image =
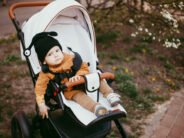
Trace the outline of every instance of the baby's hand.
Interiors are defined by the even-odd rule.
[[[71,78],[70,77],[69,82],[72,82],[80,80],[81,77],[79,76],[75,76]]]
[[[48,110],[51,109],[44,104],[46,103],[41,103],[38,105],[40,114],[42,117],[43,120],[45,117],[45,115],[47,119],[48,117]]]

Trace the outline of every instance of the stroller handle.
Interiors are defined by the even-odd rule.
[[[73,82],[69,82],[65,83],[65,87],[68,88],[81,84],[85,83],[85,80],[82,76],[81,79],[78,81]],[[112,73],[106,72],[107,73],[102,73],[101,72],[100,77],[101,81],[103,79],[114,79],[114,75]]]
[[[27,7],[40,6],[44,6],[48,5],[51,1],[43,1],[45,2],[41,1],[37,1],[39,2],[19,2],[12,5],[9,9],[9,15],[12,20],[15,18],[14,13],[13,15],[13,10],[17,8],[23,7]]]

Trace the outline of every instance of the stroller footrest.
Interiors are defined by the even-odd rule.
[[[100,116],[96,119],[94,120],[89,124],[86,126],[88,127],[95,124],[95,125],[101,123],[109,121],[123,117],[126,117],[126,113],[122,111],[113,111],[115,112],[111,112],[107,114]]]

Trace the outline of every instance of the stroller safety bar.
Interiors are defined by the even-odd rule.
[[[61,85],[61,88],[65,87],[63,88],[68,88],[81,84],[85,83],[85,80],[82,76],[81,79],[78,81],[72,82],[68,82],[62,85],[65,85],[62,87]],[[101,81],[103,79],[114,79],[114,75],[112,73],[106,72],[107,73],[102,73],[101,72],[100,77]]]
[[[9,9],[9,15],[12,20],[15,18],[14,13],[13,15],[13,10],[20,7],[26,7],[41,6],[45,6],[49,4],[51,2],[49,1],[43,1],[45,2],[41,1],[37,1],[39,2],[21,2],[13,4]]]

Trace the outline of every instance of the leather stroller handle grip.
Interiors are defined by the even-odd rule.
[[[78,81],[73,82],[69,82],[65,83],[66,88],[70,88],[77,85],[85,83],[85,80],[82,76],[81,79]],[[106,72],[107,73],[102,73],[101,72],[100,77],[101,81],[103,79],[114,79],[114,75],[112,73]]]
[[[44,6],[48,5],[51,1],[39,1],[37,2],[19,2],[12,5],[9,9],[9,15],[12,20],[15,18],[14,13],[13,15],[13,10],[17,8],[23,7],[27,7],[40,6]]]

